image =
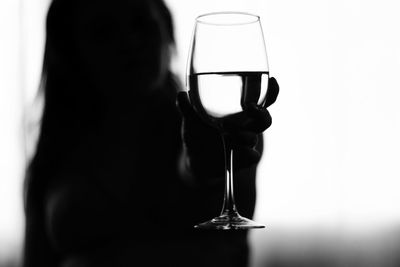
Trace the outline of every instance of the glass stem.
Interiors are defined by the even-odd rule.
[[[223,207],[221,213],[222,216],[238,216],[238,214],[235,203],[234,196],[233,172],[233,150],[231,145],[229,135],[223,135],[223,141],[225,156],[225,187]]]

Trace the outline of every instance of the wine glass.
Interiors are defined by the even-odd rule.
[[[218,12],[198,16],[196,20],[187,65],[187,77],[186,82],[191,103],[199,116],[206,122],[216,128],[222,136],[225,154],[225,192],[222,210],[219,216],[195,226],[195,228],[208,229],[221,229],[225,230],[234,229],[264,228],[265,226],[239,215],[234,199],[233,176],[233,151],[229,138],[229,131],[223,127],[224,120],[242,112],[250,105],[257,105],[261,109],[266,99],[268,86],[269,72],[268,63],[263,34],[259,16],[238,12]]]

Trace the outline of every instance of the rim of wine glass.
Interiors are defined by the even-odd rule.
[[[211,25],[220,26],[228,26],[241,25],[245,25],[259,22],[260,20],[260,16],[253,14],[245,12],[227,11],[223,11],[225,12],[213,12],[207,13],[200,15],[196,18],[196,22],[199,23]],[[244,22],[219,23],[213,22],[202,20],[207,17],[215,16],[217,15],[237,15],[246,16],[252,18]]]

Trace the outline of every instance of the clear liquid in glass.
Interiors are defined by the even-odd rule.
[[[225,117],[241,112],[246,109],[249,105],[254,104],[262,107],[266,99],[268,87],[269,72],[264,72],[250,71],[248,72],[220,72],[198,73],[189,75],[188,80],[189,94],[191,102],[200,117],[206,122],[214,127],[218,128],[222,127],[222,122]]]

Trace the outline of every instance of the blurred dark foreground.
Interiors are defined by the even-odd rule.
[[[356,229],[351,231],[322,231],[315,229],[304,231],[295,231],[271,228],[261,231],[253,231],[251,234],[252,258],[250,267],[400,267],[400,227],[393,228],[390,230],[383,230],[357,231]],[[0,267],[19,267],[18,259],[12,257],[6,258],[0,256]]]

